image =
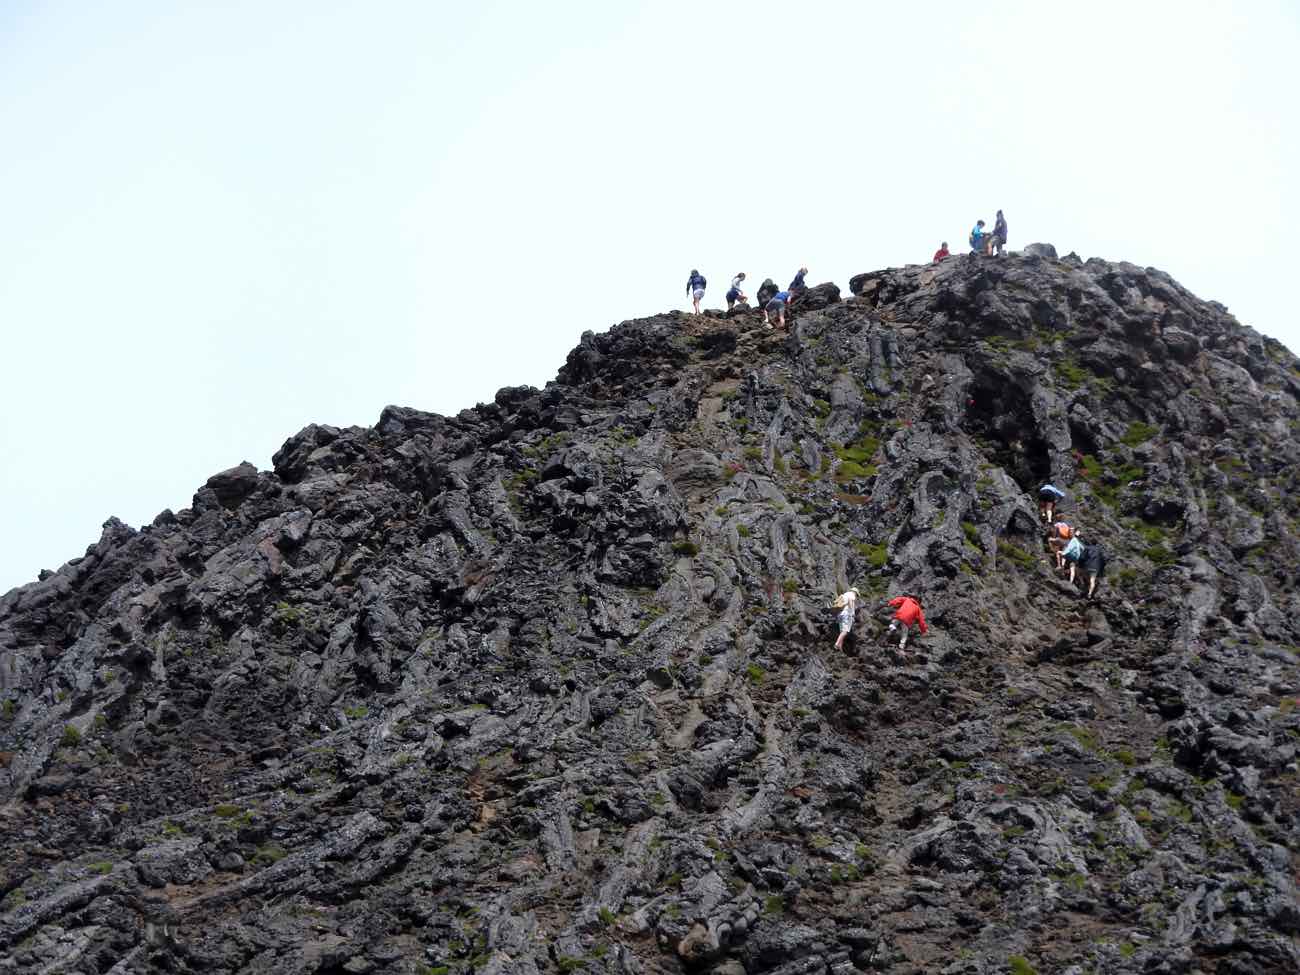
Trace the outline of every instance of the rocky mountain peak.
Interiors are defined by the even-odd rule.
[[[0,598],[0,971],[237,973],[820,973],[1293,972],[1300,968],[1300,780],[1300,597],[1300,360],[1155,269],[1065,256],[1044,245],[1015,256],[881,270],[809,289],[794,302],[788,331],[764,329],[760,313],[664,314],[584,335],[547,388],[514,387],[452,417],[389,406],[372,428],[312,425],[285,441],[267,472],[245,463],[209,478],[188,507],[136,531],[113,518],[84,556]],[[1096,600],[1055,571],[1035,497],[1046,480],[1066,491],[1057,513],[1110,557]],[[919,595],[931,628],[902,654],[882,642],[890,596]],[[864,597],[852,637],[840,652],[832,599],[851,585]]]

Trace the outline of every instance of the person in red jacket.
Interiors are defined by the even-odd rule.
[[[932,260],[933,263],[937,263],[951,255],[948,247],[948,243],[944,241],[939,249],[934,253]]]
[[[928,631],[922,608],[918,600],[908,594],[890,599],[887,605],[896,609],[886,634],[887,641],[898,628],[901,622],[902,635],[899,645],[899,650],[904,652],[912,626],[918,627],[920,634],[925,635]]]

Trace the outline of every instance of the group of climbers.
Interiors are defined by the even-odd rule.
[[[801,266],[787,289],[773,292],[763,303],[764,325],[772,328],[772,318],[776,318],[776,327],[785,329],[785,313],[790,302],[806,290],[805,279],[809,269],[805,266]],[[701,314],[700,303],[705,293],[707,282],[697,269],[692,269],[687,279],[686,294],[692,298],[694,314]],[[742,271],[734,276],[726,293],[727,310],[732,311],[738,303],[749,301],[742,288],[747,275]],[[759,297],[763,297],[764,289],[760,288]]]
[[[984,219],[978,219],[969,236],[969,242],[972,254],[1002,256],[1007,243],[1007,223],[1000,208],[996,213],[995,223],[992,231],[987,231]],[[938,263],[951,255],[947,241],[943,241],[932,257],[932,263]]]
[[[895,610],[888,626],[883,632],[882,638],[885,643],[889,643],[895,633],[901,629],[901,637],[898,644],[899,654],[907,655],[906,646],[913,627],[923,636],[929,631],[918,597],[909,594],[895,597],[881,605]],[[858,602],[862,596],[856,587],[851,587],[836,599],[831,608],[840,609],[838,618],[840,631],[834,649],[841,650],[854,625]]]
[[[1087,600],[1094,597],[1098,583],[1104,576],[1107,563],[1107,555],[1104,548],[1098,543],[1086,543],[1076,528],[1064,521],[1056,520],[1056,504],[1065,497],[1065,493],[1048,482],[1039,488],[1039,505],[1040,515],[1046,523],[1046,537],[1049,549],[1055,557],[1056,569],[1060,572],[1068,571],[1069,583],[1073,585],[1076,578],[1076,567],[1088,577]]]

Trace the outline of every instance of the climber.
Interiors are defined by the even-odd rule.
[[[805,277],[809,269],[805,266],[801,266],[796,275],[787,289],[790,293],[796,296],[806,290],[805,281]]]
[[[840,595],[832,605],[832,608],[840,609],[839,618],[840,631],[834,647],[837,651],[841,650],[844,642],[851,631],[855,621],[857,602],[860,597],[859,589],[852,586],[849,590]]]
[[[937,263],[950,256],[950,252],[948,248],[948,243],[943,241],[940,248],[935,252],[932,259],[932,263]]]
[[[1002,212],[999,208],[996,213],[995,226],[992,234],[990,252],[1002,257],[1004,248],[1007,242],[1007,224]]]
[[[785,328],[785,311],[791,296],[789,291],[780,291],[772,297],[764,307],[764,324],[771,328],[770,315],[778,316],[777,328]]]
[[[969,242],[973,253],[977,254],[986,252],[989,235],[984,229],[986,223],[980,218],[972,230],[970,235]]]
[[[1073,536],[1074,532],[1070,525],[1064,522],[1056,522],[1047,529],[1047,536],[1049,545],[1055,557],[1057,570],[1064,569],[1064,562],[1062,552],[1066,545]]]
[[[888,641],[901,622],[902,635],[898,648],[904,654],[912,626],[917,626],[921,635],[925,635],[928,631],[922,608],[918,600],[909,594],[890,599],[886,605],[897,609],[885,634],[885,640]]]
[[[1075,581],[1076,567],[1082,556],[1084,549],[1081,537],[1076,531],[1060,553],[1064,561],[1069,563],[1069,581],[1072,585]]]
[[[704,296],[707,283],[706,279],[695,269],[691,269],[686,288],[686,293],[692,297],[694,314],[700,314],[700,302]]]
[[[725,296],[727,303],[728,311],[731,311],[737,301],[745,301],[746,297],[741,289],[741,285],[746,276],[744,272],[740,272],[732,279],[730,287]]]
[[[1098,581],[1104,577],[1107,560],[1106,552],[1100,544],[1093,543],[1084,546],[1079,562],[1079,568],[1090,577],[1086,598],[1091,600],[1094,596]]]
[[[1056,504],[1065,497],[1065,493],[1050,483],[1041,486],[1038,493],[1040,514],[1046,522],[1051,523],[1054,519]]]

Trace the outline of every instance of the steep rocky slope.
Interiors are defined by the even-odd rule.
[[[0,972],[365,973],[928,973],[1293,972],[1298,969],[1300,540],[1300,362],[1152,268],[1014,256],[859,275],[847,301],[823,284],[797,305],[790,334],[763,330],[760,315],[661,316],[586,335],[547,389],[513,388],[452,418],[388,407],[374,428],[309,427],[287,441],[266,473],[245,464],[211,478],[187,508],[136,532],[113,519],[85,556],[0,599]],[[1048,477],[1070,491],[1061,511],[1113,555],[1101,601],[1089,603],[1047,567],[1031,490]],[[878,644],[884,614],[860,622],[849,653],[834,653],[831,597],[856,583],[874,609],[888,594],[920,592],[934,628],[907,660]]]

